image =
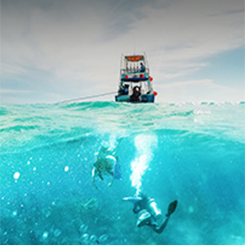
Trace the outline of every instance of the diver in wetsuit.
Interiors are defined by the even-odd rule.
[[[111,182],[107,185],[111,186],[113,182],[113,170],[116,163],[116,161],[115,157],[111,156],[112,155],[108,155],[104,158],[97,158],[96,162],[93,164],[94,168],[92,170],[92,179],[93,185],[97,188],[98,188],[95,183],[95,180],[97,176],[102,180],[104,180],[103,176],[101,175],[110,175],[111,177]]]
[[[107,185],[111,186],[113,184],[113,180],[116,179],[121,179],[120,164],[118,159],[118,153],[120,145],[122,138],[120,138],[117,142],[117,146],[113,149],[106,147],[102,145],[100,148],[98,153],[96,153],[96,160],[93,164],[92,175],[92,182],[94,186],[98,189],[98,188],[95,183],[96,177],[98,177],[102,180],[104,180],[103,175],[107,175],[111,176],[111,182]]]
[[[130,197],[123,198],[123,201],[129,201],[133,203],[134,205],[133,212],[136,214],[138,218],[136,226],[139,227],[146,225],[150,226],[155,232],[159,234],[162,233],[165,228],[167,224],[171,214],[175,211],[177,204],[177,200],[176,200],[169,204],[168,211],[165,220],[163,220],[163,216],[154,199],[146,196],[144,194],[140,194],[140,196]]]
[[[129,100],[131,101],[129,102],[138,102],[142,99],[140,99],[141,93],[141,88],[139,86],[135,86],[133,89],[133,94],[131,95]]]

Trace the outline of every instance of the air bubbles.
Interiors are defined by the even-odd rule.
[[[90,234],[86,233],[82,235],[81,238],[82,242],[86,244],[88,244],[89,236],[89,235]]]
[[[17,210],[14,210],[11,215],[12,217],[16,217],[17,215]]]
[[[65,173],[66,172],[70,169],[69,168],[67,165],[64,169]]]
[[[90,242],[94,244],[96,242],[97,238],[95,235],[91,235],[89,241],[90,239]]]
[[[88,228],[89,227],[84,224],[81,224],[80,229],[79,227],[80,234],[81,232],[81,237],[80,239],[82,244],[89,244],[89,240],[90,242],[91,240],[95,242],[97,240],[96,236],[92,235],[91,237],[87,232]]]
[[[47,238],[49,234],[47,231],[45,231],[42,236],[42,240],[48,239]]]
[[[108,235],[104,234],[102,234],[99,238],[99,242],[103,243],[104,242],[108,239]]]
[[[81,224],[80,229],[79,227],[79,231],[83,233],[87,231],[88,228],[89,227],[84,224]]]
[[[54,234],[55,237],[57,237],[61,235],[61,231],[59,229],[55,229]]]
[[[27,165],[30,165],[33,158],[32,156],[31,158],[30,156],[29,161],[27,161]]]
[[[15,180],[19,179],[20,175],[20,173],[19,172],[15,172],[14,176],[13,176]]]

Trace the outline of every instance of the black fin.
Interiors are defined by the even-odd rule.
[[[173,200],[173,202],[169,204],[168,211],[167,215],[165,216],[169,216],[176,210],[177,204],[178,203],[176,199],[174,202]]]

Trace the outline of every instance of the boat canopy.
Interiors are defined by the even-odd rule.
[[[129,61],[133,62],[137,62],[141,60],[144,60],[144,56],[140,55],[136,55],[132,56],[125,56],[125,58]]]

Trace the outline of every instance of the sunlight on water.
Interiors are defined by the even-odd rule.
[[[154,148],[157,144],[157,138],[153,135],[139,135],[135,137],[134,142],[137,150],[136,154],[136,158],[131,162],[131,167],[132,173],[130,177],[131,181],[132,187],[136,188],[136,195],[140,194],[142,183],[142,178],[145,172],[148,168],[153,156],[153,150]]]

